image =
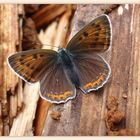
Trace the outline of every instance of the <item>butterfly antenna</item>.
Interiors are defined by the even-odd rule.
[[[42,46],[42,45],[54,47],[58,48],[60,47],[52,45],[41,43],[34,43],[32,44],[37,44]]]
[[[82,93],[86,94],[87,93],[83,88],[79,87],[79,88],[82,92]]]

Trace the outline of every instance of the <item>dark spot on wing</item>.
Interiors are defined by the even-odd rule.
[[[99,36],[99,32],[97,32],[93,35],[97,37]]]
[[[86,38],[88,35],[88,33],[87,32],[83,32],[83,34]]]
[[[27,55],[22,54],[21,57],[25,57]]]
[[[30,67],[31,70],[34,70],[35,68],[34,64],[33,66]]]
[[[93,39],[96,41],[100,40],[99,39],[99,37],[97,36]]]
[[[97,28],[99,30],[101,30],[102,29],[100,25],[98,24],[94,27]]]
[[[45,55],[41,54],[40,53],[40,57],[43,57]]]
[[[28,67],[31,65],[28,63],[24,64]]]
[[[90,25],[94,26],[97,24],[93,23]]]
[[[24,65],[24,62],[22,61],[19,62],[21,63],[19,64]]]
[[[23,58],[19,58],[19,60],[21,63],[24,59]]]
[[[80,42],[82,39],[82,37],[80,37],[79,40]]]
[[[35,55],[34,53],[33,58],[36,59],[38,58],[36,53]]]

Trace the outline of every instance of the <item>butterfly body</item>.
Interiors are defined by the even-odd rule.
[[[64,103],[69,100],[75,98],[76,94],[76,90],[79,89],[85,94],[98,89],[104,86],[104,85],[108,80],[110,76],[111,70],[109,64],[98,54],[104,52],[110,48],[112,39],[112,31],[110,19],[107,15],[101,15],[93,20],[76,34],[70,41],[65,49],[61,47],[57,52],[53,50],[39,49],[32,50],[19,52],[8,57],[8,64],[17,75],[25,81],[29,83],[33,83],[38,82],[40,83],[40,96],[44,99],[49,101],[53,103]]]
[[[61,59],[61,63],[59,64],[63,65],[65,73],[71,81],[73,85],[77,88],[79,88],[80,84],[80,82],[78,74],[75,63],[74,63],[73,59],[73,55],[71,54],[70,53],[70,52],[65,49],[62,48],[59,52],[59,54],[57,54],[61,57],[60,61]]]

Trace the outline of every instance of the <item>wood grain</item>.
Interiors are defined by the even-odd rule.
[[[34,117],[35,119],[35,114],[38,100],[39,98],[39,93],[38,95],[39,89],[39,83],[37,83],[33,85],[26,84],[25,86],[23,95],[24,99],[24,108],[21,113],[19,113],[17,117],[14,119],[12,127],[10,131],[10,136],[33,136],[33,128],[32,128]]]
[[[61,4],[54,4],[46,6],[45,6],[33,15],[32,18],[35,22],[37,29],[39,29],[41,27],[45,26],[54,19],[59,16],[63,14],[67,9],[68,8],[67,5]]]
[[[11,123],[12,125],[12,120],[15,115],[16,115],[17,111],[17,97],[15,92],[17,85],[18,81],[18,77],[14,75],[12,71],[10,69],[7,64],[7,57],[15,52],[16,52],[16,47],[18,47],[20,42],[19,29],[18,20],[18,16],[20,13],[19,8],[20,10],[20,6],[16,5],[8,4],[0,4],[0,105],[1,103],[0,112],[0,135],[9,135],[10,127]]]
[[[12,97],[10,101],[16,101],[16,103],[11,106],[10,111],[10,116],[14,116],[13,123],[11,127],[10,134],[8,135],[13,136],[32,136],[33,134],[33,121],[35,117],[36,107],[37,109],[37,104],[39,97],[39,84],[37,83],[33,85],[31,85],[27,83],[26,82],[24,87],[23,87],[20,85],[21,81],[19,81],[17,89],[15,92],[17,93],[17,96],[16,96]],[[29,32],[32,36],[34,33],[34,37],[36,38],[36,41],[38,41],[36,37],[37,37],[37,32],[36,32],[34,22],[31,21],[31,24],[33,28],[29,28],[30,32]],[[13,109],[16,104],[16,110],[20,110],[20,112],[17,113],[19,114],[15,114],[15,109]],[[19,27],[21,32],[19,33],[22,35],[22,29],[21,31],[22,26],[23,22],[21,22],[21,27]],[[20,108],[24,103],[24,108],[23,106],[22,111]],[[23,36],[21,36],[20,40],[22,40],[22,38]],[[18,98],[17,101],[15,97],[19,97]],[[35,31],[33,31],[34,29]],[[12,114],[11,112],[12,110]],[[30,43],[30,40],[29,41]]]

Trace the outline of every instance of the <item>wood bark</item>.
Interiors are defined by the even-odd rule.
[[[13,124],[10,131],[10,136],[30,136],[34,135],[33,132],[34,131],[33,126],[33,119],[34,121],[37,105],[37,104],[39,97],[39,83],[38,83],[31,85],[29,83],[25,83],[25,85],[24,87],[18,86],[17,90],[18,94],[17,95],[18,99],[17,106],[19,107],[22,105],[24,105],[24,106],[18,115],[17,114],[13,121]],[[34,23],[31,19],[25,19],[24,24],[25,25],[20,27],[21,30],[23,27],[23,35],[21,38],[22,41],[26,39],[26,49],[32,49],[33,43],[38,43],[40,44],[39,40],[37,36],[37,34]],[[36,44],[35,48],[40,48],[40,45]],[[21,100],[25,101],[21,104]],[[15,112],[15,110],[14,109],[13,112],[13,116]],[[14,98],[12,98],[12,100],[17,100]],[[21,95],[22,90],[24,90],[22,94]],[[10,112],[12,110],[12,106],[11,105],[11,109]],[[19,85],[20,83],[22,81],[19,81]],[[22,30],[21,33],[22,35]],[[25,23],[26,21],[26,25]],[[22,25],[22,23],[20,24]],[[23,46],[22,47],[23,49]],[[25,50],[25,47],[24,48]]]
[[[26,84],[24,90],[23,97],[24,95],[24,107],[22,111],[22,113],[21,111],[15,119],[14,119],[12,127],[10,132],[10,136],[33,136],[33,130],[34,132],[33,125],[33,121],[35,117],[35,115],[37,104],[39,97],[39,83],[37,83],[33,85]]]
[[[121,5],[108,13],[112,23],[113,36],[112,39],[112,48],[108,52],[103,55],[110,65],[111,66],[112,72],[110,79],[106,85],[101,89],[99,91],[84,95],[77,93],[76,98],[64,104],[57,105],[50,108],[45,122],[45,126],[42,135],[60,136],[73,136],[84,135],[88,136],[91,135],[95,136],[112,135],[140,135],[140,93],[139,95],[140,87],[140,68],[139,70],[140,63],[140,59],[139,55],[140,51],[139,47],[140,21],[140,10],[139,12],[140,5]],[[93,19],[97,16],[103,14],[105,9],[109,8],[111,5],[78,5],[74,20],[73,21],[74,29],[72,35],[76,32],[82,27]],[[51,117],[51,113],[56,111],[61,113],[60,119],[57,120]]]
[[[35,21],[37,29],[40,29],[38,28],[48,25],[46,24],[52,21],[52,20],[61,15],[67,10],[68,6],[64,4],[54,4],[46,6],[39,10],[39,12],[38,12],[32,16],[32,19]]]
[[[18,101],[17,97],[16,87],[17,89],[19,85],[20,87],[22,83],[21,82],[18,86],[18,77],[14,75],[10,68],[8,67],[7,62],[7,57],[15,52],[16,52],[16,47],[19,47],[20,42],[19,27],[19,23],[18,25],[19,20],[19,16],[21,13],[21,8],[19,5],[5,4],[0,4],[0,135],[9,135],[11,125],[12,125],[13,118],[16,116],[18,107],[17,102]],[[20,100],[19,103],[22,104],[22,100]],[[21,106],[19,106],[20,108],[21,110]]]
[[[16,52],[21,50],[22,32],[22,18],[24,15],[23,9],[22,5],[5,4],[1,4],[0,7],[0,64],[1,68],[0,73],[0,105],[0,135],[21,136],[28,135],[26,136],[33,135],[33,122],[35,115],[36,108],[39,97],[38,91],[39,89],[39,85],[35,85],[33,86],[26,84],[25,83],[24,92],[23,91],[22,82],[13,72],[8,66],[7,63],[7,57],[12,54]],[[23,104],[24,104],[24,108],[23,109]],[[24,99],[24,103],[23,102]]]

